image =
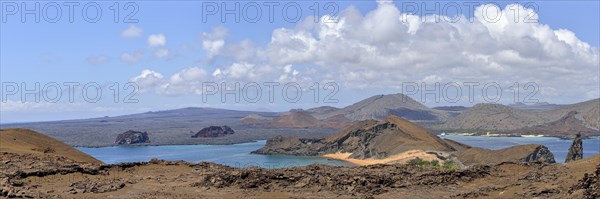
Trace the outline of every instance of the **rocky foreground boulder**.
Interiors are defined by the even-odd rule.
[[[133,144],[150,143],[150,140],[148,135],[147,132],[129,130],[125,132],[118,135],[116,139],[115,143],[120,145],[127,144]]]
[[[207,137],[222,137],[230,134],[234,134],[236,132],[228,126],[224,125],[225,126],[212,126],[201,129],[200,131],[195,134],[191,136],[192,138]]]
[[[573,142],[568,151],[568,153],[565,160],[565,164],[567,162],[578,160],[583,158],[583,143],[581,138],[581,134],[577,134],[574,139]]]
[[[583,178],[581,179],[569,189],[568,193],[573,195],[577,197],[578,198],[593,199],[600,198],[600,164],[595,167],[596,168],[595,172],[590,174],[589,173],[585,173]]]

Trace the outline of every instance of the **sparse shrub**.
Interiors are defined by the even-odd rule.
[[[148,162],[151,164],[159,164],[160,162],[160,160],[158,158],[154,157]]]
[[[460,167],[456,164],[457,163],[451,160],[448,160],[443,163],[443,168],[447,170],[458,170],[459,168]]]
[[[409,165],[417,166],[422,167],[426,165],[427,163],[428,165],[428,161],[426,161],[418,157],[417,158],[410,160],[407,162]]]
[[[51,147],[48,146],[43,149],[43,153],[54,153],[55,151],[55,149]]]
[[[443,170],[456,170],[459,168],[457,164],[454,161],[450,160],[445,161],[441,166],[438,160],[427,161],[418,157],[416,158],[408,161],[407,163],[408,165],[417,166],[423,168],[431,168]]]

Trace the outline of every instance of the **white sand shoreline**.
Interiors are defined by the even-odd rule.
[[[443,162],[443,160],[438,159],[435,155],[426,153],[425,151],[419,150],[413,150],[390,156],[386,158],[382,159],[377,159],[371,158],[365,159],[361,159],[349,158],[353,153],[338,153],[328,154],[322,155],[322,157],[340,160],[352,163],[361,166],[378,164],[399,163],[404,163],[410,160],[417,158],[417,157],[427,161],[436,160]]]

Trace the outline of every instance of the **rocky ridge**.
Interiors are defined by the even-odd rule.
[[[566,157],[565,162],[575,161],[583,158],[583,142],[581,138],[581,134],[576,134],[572,144],[569,149]]]

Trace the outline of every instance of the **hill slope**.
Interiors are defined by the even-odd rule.
[[[284,115],[271,121],[271,125],[278,127],[289,128],[314,128],[318,126],[319,126],[319,120],[312,116],[306,112],[302,111],[296,111],[290,113],[286,115]]]
[[[0,129],[0,152],[6,152],[24,154],[51,154],[64,157],[78,162],[97,163],[101,163],[100,161],[76,149],[48,136],[26,129]]]
[[[551,136],[556,136],[567,137],[575,133],[579,133],[585,136],[597,135],[599,131],[586,127],[584,122],[576,118],[577,112],[573,110],[559,120],[548,123],[541,125],[514,130],[509,132],[511,134],[519,134],[523,135],[528,134],[541,134]]]
[[[320,117],[328,117],[341,114],[354,121],[366,120],[371,119],[380,120],[390,115],[396,115],[412,121],[444,121],[448,118],[448,114],[444,111],[429,108],[406,95],[399,93],[398,94],[380,95],[373,96],[338,110],[328,112],[319,116]]]
[[[454,118],[450,119],[442,125],[442,128],[449,129],[473,129],[486,130],[509,131],[547,124],[553,122],[557,122],[568,115],[571,112],[575,111],[576,115],[572,115],[573,119],[580,120],[582,125],[588,128],[596,130],[600,129],[600,99],[596,99],[570,105],[564,105],[559,108],[555,109],[540,111],[531,111],[518,109],[503,105],[497,104],[478,104],[464,111],[459,115]]]
[[[329,137],[320,139],[300,138],[295,137],[285,138],[280,136],[268,141],[266,146],[256,151],[256,153],[267,154],[315,155],[335,153],[351,153],[350,158],[362,159],[371,158],[383,158],[411,150],[436,151],[454,151],[455,149],[445,142],[425,129],[404,119],[392,115],[381,121],[370,120],[359,122],[349,127],[337,134]]]

